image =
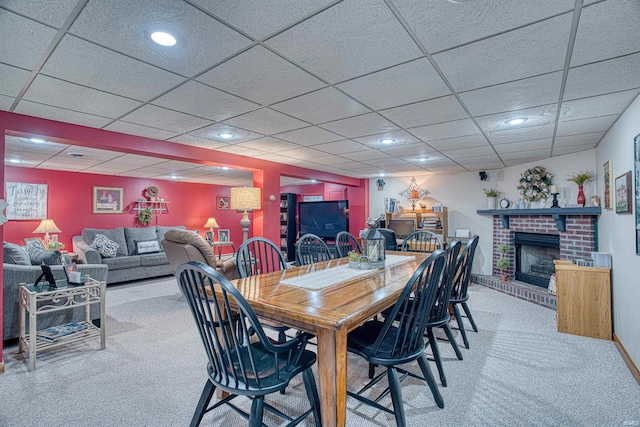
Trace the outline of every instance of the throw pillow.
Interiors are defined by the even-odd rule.
[[[156,253],[160,252],[160,242],[156,239],[152,239],[148,240],[135,240],[136,249],[136,253],[139,255],[152,253]]]
[[[62,256],[59,250],[46,250],[40,241],[31,241],[24,246],[29,255],[31,265],[39,265],[43,264],[50,265],[61,265]]]
[[[4,242],[3,246],[4,260],[5,263],[21,265],[32,265],[31,263],[29,254],[25,248],[19,245],[7,242]]]
[[[90,245],[90,247],[97,251],[103,258],[111,258],[115,257],[118,251],[119,244],[110,239],[104,235],[100,234],[96,234],[96,236],[93,241]]]

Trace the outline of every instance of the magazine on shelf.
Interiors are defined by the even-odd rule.
[[[57,342],[62,338],[73,333],[87,329],[88,325],[85,323],[70,322],[65,324],[49,328],[43,330],[37,331],[36,335],[38,339],[50,342]]]

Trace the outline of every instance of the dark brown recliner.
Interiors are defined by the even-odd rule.
[[[220,259],[217,259],[209,243],[201,236],[191,231],[179,229],[172,229],[165,233],[164,239],[161,243],[164,249],[174,274],[180,265],[190,261],[198,261],[214,268],[229,280],[237,279],[239,276],[236,266],[236,261],[234,256]]]

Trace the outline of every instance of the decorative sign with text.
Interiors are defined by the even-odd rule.
[[[35,220],[47,218],[47,204],[48,186],[45,184],[32,184],[24,183],[6,182],[6,200],[8,204],[6,216],[8,220]]]

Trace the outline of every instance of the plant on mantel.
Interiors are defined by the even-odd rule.
[[[586,202],[586,198],[583,191],[583,185],[595,178],[595,174],[591,171],[579,171],[581,172],[574,173],[567,177],[567,181],[575,183],[578,185],[578,189],[577,204],[582,207],[584,207]]]
[[[487,198],[487,208],[490,210],[496,209],[496,200],[500,193],[497,189],[493,188],[488,188],[490,189],[483,189],[484,194]]]

